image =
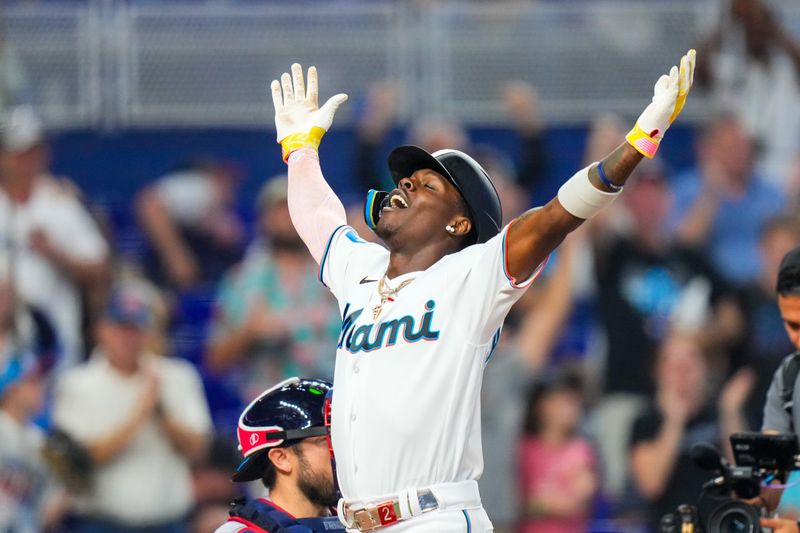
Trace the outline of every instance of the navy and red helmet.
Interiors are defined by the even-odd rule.
[[[244,457],[232,477],[232,481],[253,481],[261,478],[268,461],[267,452],[271,448],[299,441],[311,437],[329,435],[329,425],[326,419],[326,400],[332,390],[332,384],[323,380],[305,379],[294,377],[277,384],[263,393],[246,407],[239,418],[237,433],[240,449]]]

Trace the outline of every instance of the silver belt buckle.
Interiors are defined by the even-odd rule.
[[[439,508],[439,503],[437,499],[433,493],[430,489],[426,489],[417,491],[417,498],[419,502],[420,507],[423,513],[435,510]]]

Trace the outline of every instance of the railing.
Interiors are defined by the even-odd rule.
[[[271,123],[268,83],[295,61],[319,66],[324,97],[341,91],[357,95],[374,82],[385,80],[393,84],[401,97],[399,120],[403,122],[421,114],[439,114],[472,124],[493,125],[507,121],[498,92],[506,81],[519,79],[532,82],[539,89],[542,111],[552,124],[582,123],[603,110],[633,115],[645,105],[655,78],[687,48],[697,43],[718,12],[714,2],[694,1],[665,2],[621,0],[509,2],[314,1],[250,3],[137,4],[114,0],[89,0],[80,4],[24,4],[5,7],[3,14],[8,52],[17,56],[27,76],[30,98],[52,126],[121,128],[153,126],[258,127]],[[699,97],[686,109],[689,119],[703,114]],[[354,105],[342,110],[340,121],[352,120]],[[800,10],[792,8],[790,23],[798,27]]]
[[[102,90],[101,64],[104,38],[96,6],[45,5],[39,6],[20,5],[5,9],[3,13],[5,30],[4,41],[0,46],[0,60],[6,63],[5,67],[15,70],[13,76],[20,75],[23,79],[23,94],[17,97],[35,104],[51,126],[71,127],[88,125],[98,121],[101,114]]]

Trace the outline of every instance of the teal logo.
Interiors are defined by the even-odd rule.
[[[356,327],[356,322],[363,312],[363,308],[350,311],[351,304],[346,305],[343,315],[343,322],[337,348],[346,350],[351,353],[368,352],[395,345],[401,339],[408,343],[414,343],[421,340],[434,341],[438,339],[440,332],[433,330],[434,309],[436,304],[434,300],[428,300],[424,307],[425,311],[417,322],[412,315],[406,315],[397,319],[383,321],[373,324],[366,324]]]

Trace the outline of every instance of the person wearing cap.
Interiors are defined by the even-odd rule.
[[[152,314],[149,302],[135,286],[121,285],[114,289],[97,328],[97,347],[89,361],[63,373],[56,382],[53,403],[53,425],[86,448],[94,466],[88,489],[76,496],[73,510],[77,520],[73,529],[77,533],[121,532],[178,533],[185,531],[185,518],[193,503],[190,469],[191,462],[203,457],[212,427],[200,376],[188,361],[169,359],[145,351]]]
[[[56,525],[64,510],[64,492],[53,473],[48,467],[43,456],[45,437],[41,429],[34,422],[34,418],[41,413],[44,406],[45,389],[44,380],[38,360],[32,352],[14,345],[11,339],[0,333],[0,531],[10,531],[16,533],[38,533],[48,527]]]
[[[239,446],[244,458],[232,477],[235,482],[261,481],[268,491],[268,496],[250,501],[238,500],[232,503],[229,520],[217,529],[217,533],[295,532],[304,533],[344,530],[338,519],[330,513],[338,500],[332,467],[332,457],[328,441],[327,400],[332,389],[331,384],[322,380],[302,379],[294,377],[281,382],[265,391],[248,405],[240,416],[237,429]]]
[[[416,146],[402,146],[389,153],[388,165],[397,188],[390,192],[370,191],[364,211],[365,219],[387,246],[365,242],[346,222],[344,206],[322,176],[317,148],[346,95],[335,95],[319,108],[316,68],[309,69],[307,91],[302,66],[295,64],[271,85],[277,136],[289,174],[288,207],[295,227],[319,266],[320,279],[338,299],[343,321],[337,349],[332,406],[332,440],[341,492],[338,517],[351,530],[372,531],[389,526],[394,533],[488,531],[493,527],[481,503],[477,483],[483,469],[481,443],[480,392],[483,370],[497,345],[505,316],[540,272],[548,256],[568,234],[615,200],[635,166],[645,157],[653,158],[668,127],[681,111],[692,83],[695,51],[690,51],[655,84],[652,100],[622,144],[604,159],[577,172],[545,206],[527,211],[503,228],[499,197],[486,171],[469,155],[449,148],[431,154]]]
[[[777,302],[787,335],[796,351],[785,357],[775,372],[767,394],[762,425],[762,432],[776,434],[797,434],[800,427],[800,389],[798,382],[800,378],[800,246],[796,246],[785,255],[779,267],[776,286]],[[762,527],[773,528],[774,533],[800,533],[798,522],[792,519],[770,518],[762,520]],[[779,500],[780,491],[770,490],[770,494],[765,498],[769,507],[776,507]]]
[[[20,299],[43,312],[56,331],[61,352],[58,364],[60,368],[70,367],[83,359],[81,292],[103,287],[108,274],[109,248],[92,218],[74,194],[74,190],[53,177],[48,171],[49,155],[42,123],[30,107],[18,107],[10,110],[0,118],[0,271],[8,272]]]
[[[238,392],[245,404],[263,392],[263,382],[276,382],[293,375],[301,374],[332,378],[334,367],[330,358],[322,356],[336,340],[339,332],[340,316],[334,300],[316,279],[316,266],[292,224],[287,205],[288,182],[285,175],[275,177],[264,184],[257,198],[257,225],[258,237],[250,246],[244,260],[226,273],[217,291],[206,359],[207,367],[219,374]]]

